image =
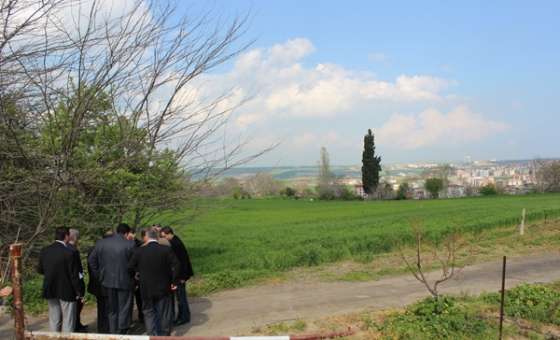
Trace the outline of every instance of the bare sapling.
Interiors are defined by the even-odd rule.
[[[424,240],[424,234],[418,222],[412,222],[412,229],[415,239],[415,246],[413,251],[406,250],[402,247],[399,248],[400,257],[405,264],[407,269],[417,280],[423,284],[431,295],[435,298],[439,298],[439,286],[443,283],[453,278],[460,270],[457,264],[457,256],[458,252],[464,245],[457,233],[452,233],[444,239],[439,246],[433,243]],[[439,277],[433,279],[433,274],[427,274],[429,270],[436,266],[441,268],[441,273]]]

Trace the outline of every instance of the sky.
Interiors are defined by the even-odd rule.
[[[332,165],[360,164],[364,135],[370,127],[375,134],[377,150],[384,162],[459,161],[468,155],[473,159],[525,159],[537,157],[560,157],[557,129],[560,125],[560,111],[558,103],[560,67],[559,21],[560,1],[466,1],[462,2],[436,1],[298,1],[194,0],[190,5],[194,12],[208,9],[224,21],[239,16],[250,15],[238,45],[253,41],[240,55],[206,75],[198,91],[207,96],[230,88],[232,101],[251,98],[234,112],[227,129],[250,138],[245,152],[254,152],[276,142],[281,143],[275,149],[249,164],[256,166],[279,166],[312,165],[317,163],[321,146],[328,148]]]

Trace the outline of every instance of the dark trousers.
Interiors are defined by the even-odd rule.
[[[170,295],[159,298],[150,298],[142,297],[144,320],[147,334],[154,336],[168,336],[171,334],[173,318],[173,312],[172,299]]]
[[[105,334],[109,334],[109,323],[108,314],[107,297],[100,295],[96,297],[97,299],[97,333]]]
[[[178,309],[176,320],[180,323],[190,322],[191,316],[190,309],[188,303],[186,288],[186,283],[181,283],[177,285],[177,289],[175,295],[177,301],[177,305]]]
[[[110,288],[106,288],[107,293],[108,311],[109,329],[111,334],[125,334],[130,327],[130,320],[132,304],[132,297],[133,295],[131,290],[126,290]]]
[[[136,289],[134,295],[138,312],[138,319],[141,323],[142,322],[144,321],[143,310],[142,301],[142,297],[140,291],[140,289]]]
[[[82,324],[81,321],[81,316],[80,316],[84,305],[83,300],[78,300],[77,302],[76,321],[75,330],[78,330]]]

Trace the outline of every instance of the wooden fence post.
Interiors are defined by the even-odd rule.
[[[520,223],[519,233],[520,235],[524,235],[525,231],[525,226],[526,210],[527,209],[523,208],[522,212],[521,225]]]
[[[23,293],[21,275],[21,267],[22,243],[18,243],[10,245],[11,271],[13,294],[15,329],[15,340],[25,340],[25,323],[23,305]]]

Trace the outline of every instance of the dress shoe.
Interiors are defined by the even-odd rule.
[[[174,326],[180,326],[186,324],[190,322],[190,320],[175,320],[174,322]]]
[[[79,324],[78,326],[77,324],[75,331],[79,333],[86,333],[88,331],[88,327],[87,325]]]

